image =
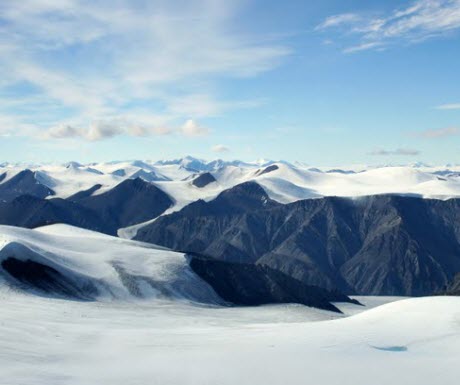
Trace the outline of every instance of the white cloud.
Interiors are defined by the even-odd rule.
[[[331,16],[325,19],[316,29],[320,30],[346,28],[347,33],[356,35],[358,41],[353,45],[343,50],[349,53],[382,47],[400,42],[416,43],[431,38],[445,35],[452,31],[460,29],[460,0],[416,0],[408,7],[394,10],[387,15],[372,17],[366,17],[349,13]]]
[[[420,151],[413,149],[403,148],[400,148],[393,150],[377,149],[370,152],[369,155],[378,156],[415,156],[420,154]]]
[[[120,135],[137,137],[148,136],[158,136],[176,134],[190,137],[197,136],[204,136],[209,134],[209,129],[201,126],[193,120],[187,120],[181,127],[175,127],[163,125],[154,125],[152,120],[148,120],[143,121],[137,120],[130,120],[125,117],[121,118],[92,121],[89,125],[74,123],[63,123],[50,127],[38,136],[43,139],[63,139],[76,138],[88,141],[98,141],[115,137]]]
[[[460,110],[460,103],[452,103],[450,104],[445,104],[437,106],[436,109],[443,110]]]
[[[47,130],[44,135],[44,138],[51,138],[60,139],[80,137],[84,135],[84,132],[79,128],[75,126],[68,124],[60,124],[55,126],[54,126]]]
[[[205,136],[209,134],[209,129],[205,127],[198,125],[194,120],[190,119],[189,119],[182,125],[181,129],[181,133],[185,135],[186,136]]]
[[[229,147],[226,146],[221,144],[217,144],[217,145],[212,146],[211,150],[214,152],[218,153],[222,153],[230,151]]]

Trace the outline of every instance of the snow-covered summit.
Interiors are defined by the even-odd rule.
[[[325,167],[280,161],[262,160],[251,162],[218,159],[210,161],[188,156],[180,159],[155,161],[145,160],[119,161],[85,164],[74,162],[58,165],[28,165],[0,164],[0,190],[8,187],[8,182],[22,171],[29,170],[33,172],[36,182],[53,191],[52,197],[66,198],[80,191],[89,189],[96,185],[102,185],[94,194],[101,194],[127,179],[141,178],[155,185],[170,195],[175,202],[174,210],[198,199],[210,200],[224,190],[246,181],[255,181],[265,188],[270,197],[283,203],[292,202],[301,199],[316,198],[326,196],[342,196],[349,197],[389,193],[396,194],[409,194],[427,198],[446,199],[460,196],[460,167],[455,165],[431,166],[420,163],[403,166],[393,166],[369,167],[363,166]],[[208,172],[216,181],[199,189],[193,182],[196,177]]]

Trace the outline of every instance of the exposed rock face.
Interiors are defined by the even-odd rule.
[[[276,165],[271,165],[267,167],[259,172],[258,171],[258,175],[261,175],[270,173],[270,172],[278,170],[280,168]]]
[[[48,187],[40,183],[35,177],[35,173],[27,169],[20,172],[5,182],[0,185],[0,202],[9,202],[22,195],[29,195],[41,198],[45,198],[49,196],[56,195],[54,191]]]
[[[460,273],[459,271],[454,277],[452,281],[447,287],[445,291],[440,292],[441,295],[447,295],[460,296]]]
[[[349,293],[383,295],[427,295],[445,288],[460,269],[460,200],[453,199],[445,201],[387,195],[373,196],[354,199],[331,197],[300,201],[285,205],[272,201],[258,184],[249,181],[224,192],[211,202],[197,201],[178,212],[162,217],[138,231],[136,239],[162,245],[177,250],[199,253],[224,261],[255,264],[277,270],[306,284]]]
[[[332,311],[340,312],[331,302],[358,302],[336,291],[332,292],[318,287],[308,285],[281,272],[261,265],[234,263],[207,259],[199,256],[191,256],[190,265],[194,272],[211,285],[218,295],[226,301],[239,305],[250,306],[277,303],[297,303]]]
[[[214,176],[211,173],[207,172],[201,174],[192,181],[192,184],[196,187],[200,188],[204,188],[205,187],[211,183],[216,182],[216,180]]]

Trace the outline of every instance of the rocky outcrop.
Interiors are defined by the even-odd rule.
[[[214,176],[210,173],[209,172],[205,172],[196,177],[192,182],[192,185],[199,188],[203,188],[207,186],[212,183],[216,182],[216,180]]]

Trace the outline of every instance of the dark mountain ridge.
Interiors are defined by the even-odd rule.
[[[41,183],[37,178],[35,173],[28,169],[21,171],[0,185],[0,201],[5,202],[9,202],[23,195],[31,195],[40,198],[44,198],[55,195],[55,193],[52,189]],[[3,174],[2,181],[7,174]]]
[[[173,204],[172,198],[155,186],[139,178],[125,180],[110,190],[97,195],[92,194],[100,189],[101,185],[96,185],[89,189],[75,194],[67,199],[54,198],[48,199],[31,195],[21,195],[10,201],[0,202],[0,224],[10,225],[31,228],[58,223],[63,223],[101,232],[112,235],[116,235],[118,229],[152,219],[160,215]]]
[[[396,295],[428,295],[446,287],[456,273],[460,271],[460,199],[452,199],[445,201],[390,195],[371,196],[353,199],[333,197],[305,200],[283,205],[271,200],[263,189],[256,182],[248,182],[223,192],[211,202],[197,201],[180,211],[160,218],[139,230],[135,239],[162,245],[175,250],[199,253],[224,261],[262,265],[279,271],[306,284],[353,294]]]

